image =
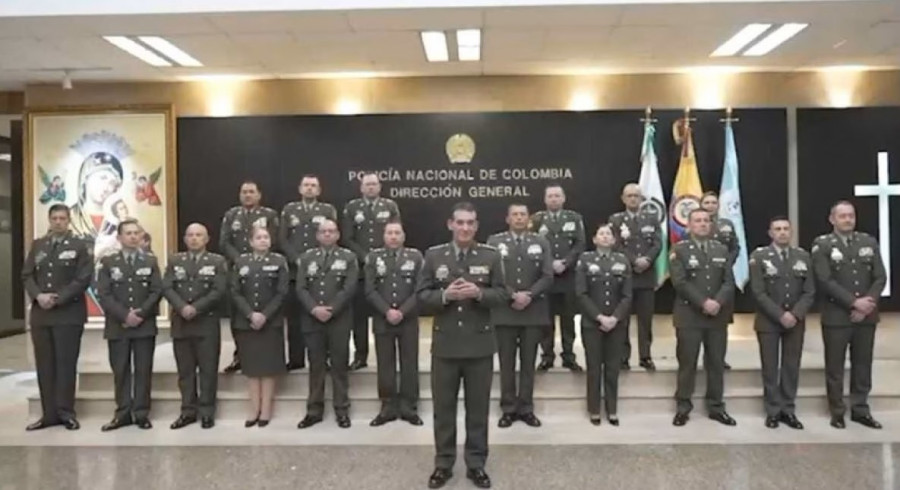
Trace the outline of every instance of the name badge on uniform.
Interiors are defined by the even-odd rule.
[[[499,243],[497,248],[498,248],[499,253],[504,257],[508,256],[509,252],[508,247],[506,243]]]
[[[773,276],[777,275],[778,271],[777,269],[771,261],[767,259],[764,259],[763,262],[765,269],[765,275],[769,276]]]
[[[300,223],[300,219],[296,215],[292,215],[290,218],[290,226],[295,227],[299,225]]]
[[[575,222],[571,221],[564,223],[562,230],[564,232],[568,232],[575,231],[576,227],[576,226]]]
[[[599,265],[593,263],[588,266],[588,272],[591,274],[597,274],[601,271]]]
[[[112,267],[110,273],[112,280],[117,281],[121,279],[122,279],[123,275],[122,270],[118,267]]]
[[[389,218],[390,216],[390,212],[385,210],[386,211],[379,211],[376,216],[377,219],[381,220],[385,220]]]
[[[722,257],[714,257],[711,259],[713,263],[720,264],[724,263],[726,262],[726,258]]]
[[[833,247],[831,252],[830,257],[832,261],[839,262],[843,260],[843,256],[842,252],[838,249]]]
[[[387,271],[386,264],[382,258],[378,257],[376,261],[376,272],[377,276],[382,277],[380,276],[385,276]]]
[[[439,280],[444,280],[448,278],[449,274],[449,270],[447,266],[442,264],[436,269],[435,273],[435,277]]]
[[[873,249],[870,247],[863,247],[859,249],[859,256],[862,257],[870,257],[874,255]]]
[[[35,256],[35,260],[36,264],[38,264],[44,260],[45,258],[46,260],[47,254],[43,251],[38,251]]]
[[[699,266],[699,262],[695,255],[691,255],[688,260],[688,264],[687,264],[689,268],[696,268]]]
[[[469,267],[469,275],[485,275],[489,274],[490,270],[489,266],[479,266],[473,265]]]
[[[151,267],[142,267],[144,268],[140,268],[135,271],[135,274],[141,276],[146,276],[150,275],[151,271]]]
[[[179,266],[174,266],[174,274],[176,279],[178,280],[182,280],[186,279],[187,275],[185,270],[183,267]]]
[[[68,250],[61,252],[58,257],[58,259],[67,260],[76,258],[76,254],[77,254],[75,250]]]
[[[254,227],[266,228],[267,226],[267,218],[265,217],[261,217],[254,221],[253,226]]]
[[[542,224],[539,229],[538,233],[543,236],[544,234],[545,236],[548,232],[548,228],[544,225]]]
[[[403,264],[400,269],[402,271],[413,271],[415,268],[415,263],[411,260],[406,260]]]
[[[627,225],[623,222],[620,226],[619,235],[620,233],[621,238],[627,240],[630,236],[630,230]]]
[[[211,276],[215,275],[215,266],[213,265],[208,265],[201,267],[201,268],[198,272],[199,275],[204,276]]]
[[[331,269],[337,271],[343,271],[347,269],[347,264],[346,260],[340,259],[339,260],[335,260],[332,265]]]
[[[616,262],[618,263],[613,264],[611,268],[612,272],[618,274],[624,273],[626,269],[625,265],[622,263]]]
[[[312,262],[308,265],[307,270],[307,274],[313,276],[317,274],[318,270],[318,266],[316,262]]]
[[[539,255],[543,253],[542,248],[540,244],[531,244],[527,249],[527,253],[531,255]]]
[[[278,271],[279,267],[278,265],[265,265],[267,266],[263,266],[262,270],[268,272]]]
[[[311,219],[312,223],[316,224],[320,224],[324,221],[325,217],[320,215],[316,215],[318,216],[315,216]]]
[[[355,223],[360,224],[364,222],[365,221],[365,217],[362,211],[357,211],[354,218]]]
[[[808,268],[807,264],[803,261],[798,261],[793,265],[793,270],[800,272],[805,272],[809,269]]]
[[[243,266],[239,269],[239,275],[242,276],[247,276],[249,273],[249,266],[245,266],[247,265]]]
[[[648,225],[641,228],[642,233],[649,234],[653,233],[654,232],[656,228],[654,226]]]
[[[231,225],[231,229],[234,231],[239,231],[242,227],[241,222],[238,220],[234,220]]]

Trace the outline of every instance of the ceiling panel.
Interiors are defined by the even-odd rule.
[[[215,14],[206,16],[210,22],[219,29],[228,33],[259,33],[279,31],[320,32],[349,32],[351,29],[345,13],[339,12],[280,12],[282,13],[230,14]]]
[[[546,32],[544,37],[543,50],[539,58],[535,56],[535,60],[554,61],[588,61],[600,58],[609,40],[610,28],[587,29],[551,30]]]
[[[478,9],[425,9],[421,10],[369,11],[351,11],[346,14],[352,28],[357,31],[374,30],[380,31],[389,30],[447,30],[461,28],[475,28],[482,27],[483,23],[482,11]]]
[[[250,63],[255,59],[227,35],[221,34],[208,35],[169,36],[166,38],[197,59],[207,67],[240,65]]]
[[[539,30],[527,30],[497,29],[493,28],[486,31],[483,36],[482,57],[485,61],[516,61],[533,60],[538,58],[543,54],[545,33]]]
[[[518,28],[551,28],[565,26],[581,27],[590,26],[612,26],[618,23],[622,14],[623,6],[572,6],[564,9],[548,7],[510,8],[485,9],[485,26],[489,28],[493,27]]]

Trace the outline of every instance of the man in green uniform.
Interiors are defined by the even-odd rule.
[[[559,320],[562,343],[562,366],[574,372],[583,372],[582,367],[577,363],[573,349],[575,335],[574,316],[576,307],[574,288],[574,267],[580,254],[585,250],[586,240],[582,216],[575,211],[563,209],[565,202],[565,192],[558,183],[546,186],[544,199],[546,210],[535,213],[531,220],[532,229],[549,241],[553,258],[552,266],[555,277],[549,296],[550,315],[549,325],[545,330],[541,343],[542,357],[538,370],[545,371],[552,367],[555,359],[554,346],[555,316],[559,315]]]
[[[227,265],[223,256],[206,251],[209,237],[206,227],[195,222],[185,229],[184,242],[188,251],[175,254],[169,259],[163,279],[163,293],[171,308],[171,332],[182,400],[181,414],[171,426],[172,429],[179,429],[196,422],[199,414],[204,429],[213,428],[217,394],[218,367],[220,354],[220,337],[219,306],[228,288]],[[198,391],[198,370],[199,374],[199,396]]]
[[[633,274],[631,304],[637,319],[639,362],[640,366],[649,371],[655,371],[655,365],[651,357],[652,331],[652,324],[654,312],[654,297],[657,284],[657,276],[654,264],[661,250],[661,239],[658,218],[653,214],[640,210],[643,199],[640,188],[637,184],[631,183],[623,187],[622,198],[627,210],[612,215],[609,220],[611,228],[616,238],[616,251],[624,254],[630,262]],[[629,336],[626,332],[622,364],[623,369],[630,369],[631,344]],[[629,318],[622,326],[627,333],[630,325]]]
[[[740,246],[733,222],[726,218],[719,217],[719,203],[718,194],[713,191],[708,191],[704,193],[701,202],[701,207],[710,213],[711,221],[711,233],[710,238],[719,242],[726,246],[729,259],[733,265],[740,251]],[[727,307],[728,326],[733,322],[733,304]],[[725,361],[723,369],[730,370],[731,366]],[[725,352],[727,353],[727,334]]]
[[[314,175],[304,175],[299,186],[301,201],[290,202],[284,206],[281,214],[279,231],[281,248],[287,258],[291,273],[291,291],[296,290],[297,262],[302,254],[308,250],[317,247],[316,234],[319,225],[326,219],[337,221],[337,210],[330,204],[317,201],[321,191],[319,179]],[[287,367],[288,371],[305,368],[306,347],[303,339],[301,321],[303,310],[295,294],[290,294],[286,299],[288,334],[288,345],[289,357]]]
[[[694,209],[689,214],[689,238],[676,244],[670,254],[670,270],[672,283],[676,293],[673,310],[673,319],[677,337],[676,354],[678,361],[678,371],[676,397],[677,406],[673,424],[680,427],[686,424],[693,406],[691,399],[694,391],[697,363],[701,345],[704,350],[704,368],[707,374],[706,404],[709,418],[730,426],[736,425],[736,421],[727,414],[723,398],[724,384],[724,354],[727,335],[728,307],[733,302],[734,278],[727,248],[717,241],[710,239],[711,218],[708,212],[702,209]]]
[[[113,420],[102,427],[102,431],[110,431],[135,423],[142,429],[153,428],[149,418],[152,368],[157,330],[158,304],[162,294],[162,283],[156,257],[139,249],[142,234],[142,230],[137,221],[128,219],[119,223],[117,231],[122,251],[102,258],[97,274],[96,290],[105,315],[104,338],[108,340],[109,358],[115,385],[116,411]]]
[[[805,250],[790,245],[792,235],[791,222],[785,217],[775,217],[770,221],[769,232],[772,242],[769,246],[757,248],[749,258],[751,289],[758,307],[754,324],[760,348],[766,417],[765,424],[767,428],[777,428],[781,421],[793,429],[802,429],[803,425],[795,415],[795,405],[805,328],[805,318],[814,300],[815,284],[810,256]]]
[[[465,458],[467,477],[479,488],[490,488],[491,482],[484,468],[488,453],[488,424],[493,366],[493,356],[496,351],[496,343],[490,316],[491,309],[507,303],[510,298],[504,283],[502,258],[497,250],[474,241],[478,226],[476,210],[472,204],[464,202],[454,206],[448,226],[453,235],[452,242],[432,247],[427,251],[417,290],[422,307],[434,315],[432,351],[432,388],[434,404],[435,469],[428,482],[429,488],[441,488],[451,479],[456,457],[456,425],[459,385],[463,381],[465,393],[466,427]]]
[[[528,231],[529,216],[527,206],[520,204],[510,204],[506,220],[509,227],[508,231],[492,235],[487,243],[498,250],[503,259],[506,286],[511,295],[509,302],[492,309],[491,320],[496,329],[500,366],[501,394],[500,404],[503,414],[498,423],[501,428],[509,427],[518,419],[533,427],[539,427],[541,423],[534,413],[533,394],[537,348],[550,316],[547,295],[553,282],[552,257],[549,244],[546,239],[535,233]],[[517,390],[516,369],[517,354],[520,361],[520,370]]]
[[[348,388],[349,335],[353,325],[353,299],[358,283],[359,272],[356,256],[348,249],[337,246],[340,235],[335,221],[326,218],[319,226],[317,236],[319,247],[306,251],[300,258],[296,292],[303,308],[302,327],[310,358],[309,396],[307,404],[307,414],[297,426],[302,430],[323,421],[326,366],[326,355],[330,354],[332,362],[330,373],[332,380],[333,403],[338,427],[350,428]]]
[[[377,173],[365,173],[361,179],[360,189],[362,197],[354,199],[347,203],[342,213],[341,230],[345,245],[356,254],[360,268],[369,252],[383,246],[384,227],[389,221],[400,221],[399,207],[393,200],[380,197],[381,186]],[[373,314],[366,298],[364,287],[360,285],[354,299],[353,339],[355,351],[350,370],[357,370],[367,366],[369,344],[368,337],[368,319]]]
[[[856,218],[854,205],[846,201],[840,201],[831,208],[829,220],[833,227],[833,232],[816,238],[811,251],[818,291],[825,353],[826,385],[832,426],[841,429],[845,428],[844,414],[846,409],[843,398],[844,368],[848,345],[850,350],[851,375],[850,386],[850,400],[851,420],[871,428],[880,429],[882,425],[872,417],[867,398],[870,391],[875,331],[879,321],[878,300],[886,283],[886,274],[878,243],[871,235],[855,231]]]
[[[78,357],[87,314],[84,295],[93,275],[93,263],[91,245],[76,237],[69,231],[70,211],[65,204],[53,204],[48,213],[50,228],[47,234],[33,242],[25,261],[22,274],[24,286],[32,303],[29,317],[42,409],[42,418],[25,428],[31,431],[62,424],[68,430],[80,429],[74,409]]]
[[[399,417],[415,425],[424,425],[417,413],[419,395],[419,319],[416,283],[424,261],[421,252],[413,248],[404,247],[405,235],[402,225],[398,222],[390,222],[385,226],[384,239],[385,247],[371,251],[365,261],[365,286],[368,299],[376,314],[373,319],[378,377],[378,391],[382,404],[381,412],[371,421],[370,426],[380,426]],[[400,369],[400,387],[397,391],[397,359],[399,353]]]
[[[277,237],[279,224],[278,214],[275,210],[260,205],[262,194],[258,185],[253,181],[247,180],[241,184],[239,193],[240,205],[230,208],[223,217],[219,238],[219,250],[225,256],[229,265],[233,265],[241,254],[252,252],[250,245],[250,238],[254,227],[262,227],[268,229],[271,238]],[[240,370],[240,361],[237,348],[235,348],[232,363],[224,369],[226,373],[233,373]]]

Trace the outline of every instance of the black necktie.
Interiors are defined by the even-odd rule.
[[[786,249],[782,249],[780,252],[780,255],[783,262],[786,262],[788,258],[788,253]]]
[[[133,254],[129,254],[126,260],[129,266],[129,267],[133,267],[134,263],[134,256]]]
[[[464,250],[459,250],[457,258],[458,260],[458,262],[463,262],[465,259],[466,254]]]

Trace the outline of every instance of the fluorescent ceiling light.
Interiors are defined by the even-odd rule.
[[[458,56],[460,61],[476,61],[480,60],[481,50],[481,29],[465,29],[463,30],[457,30],[456,34],[458,50]]]
[[[723,57],[734,56],[742,49],[756,39],[771,27],[771,24],[752,23],[746,26],[720,46],[709,56],[714,57]]]
[[[743,56],[762,56],[768,53],[806,28],[809,24],[799,23],[789,23],[783,25],[772,32],[745,52]]]
[[[426,59],[430,62],[445,62],[449,61],[449,51],[447,45],[445,32],[439,31],[424,31],[420,33],[422,42],[425,51]]]
[[[143,42],[168,58],[185,67],[199,67],[204,65],[199,61],[164,38],[153,36],[142,36],[138,38]]]
[[[160,67],[165,67],[172,66],[170,62],[166,60],[147,48],[133,40],[123,36],[102,36],[105,40],[132,55],[153,66]]]

